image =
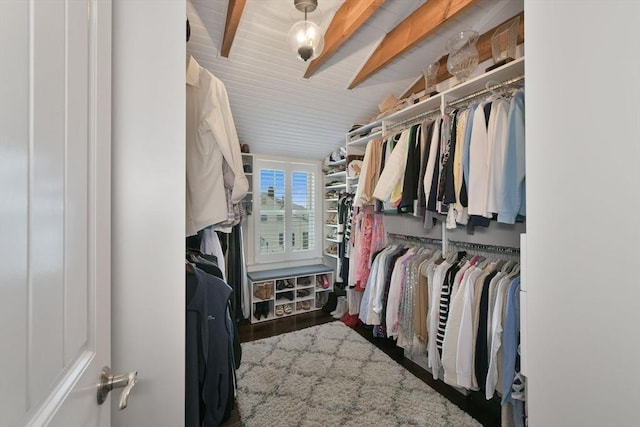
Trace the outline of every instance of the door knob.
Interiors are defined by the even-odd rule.
[[[119,409],[122,410],[127,407],[129,393],[130,393],[137,380],[137,371],[130,372],[125,374],[113,375],[111,369],[106,365],[100,373],[97,394],[97,400],[99,405],[105,402],[107,396],[112,389],[120,388],[124,388],[121,395],[119,403]]]

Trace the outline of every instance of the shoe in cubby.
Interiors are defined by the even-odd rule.
[[[304,277],[300,277],[297,279],[297,283],[298,287],[302,287],[311,285],[312,283],[312,278],[309,276],[302,276]]]
[[[311,309],[311,302],[308,300],[304,300],[306,301],[301,301],[296,304],[296,311],[300,312],[301,311],[307,311]]]
[[[311,293],[311,289],[299,289],[301,290],[297,290],[296,293],[297,298],[304,298],[308,297]]]
[[[316,289],[321,290],[325,290],[329,289],[330,285],[327,275],[323,274],[316,276]]]

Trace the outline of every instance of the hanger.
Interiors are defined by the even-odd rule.
[[[485,83],[485,89],[490,93],[498,98],[506,99],[512,96],[512,93],[509,93],[510,88],[514,91],[521,87],[515,83],[498,82],[490,80]]]

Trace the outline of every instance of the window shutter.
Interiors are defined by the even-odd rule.
[[[299,251],[307,251],[315,248],[315,221],[314,208],[315,204],[314,191],[314,173],[307,171],[296,171],[294,170],[291,175],[291,203],[292,249],[294,252]]]
[[[258,228],[259,246],[259,253],[264,254],[283,253],[286,249],[287,241],[284,237],[286,233],[285,227],[285,223],[282,219],[285,215],[286,204],[285,171],[274,169],[260,169],[260,223]]]

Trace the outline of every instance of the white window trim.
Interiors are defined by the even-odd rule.
[[[322,257],[323,244],[322,225],[322,217],[317,214],[322,211],[322,186],[323,182],[320,162],[307,162],[296,160],[279,160],[268,158],[254,158],[254,202],[253,206],[254,212],[253,216],[254,244],[253,250],[255,264],[264,264],[317,259]],[[292,230],[292,224],[291,210],[292,210],[291,184],[292,171],[306,171],[314,173],[314,204],[312,210],[314,217],[314,249],[304,250],[293,251],[290,246],[291,240],[291,235],[285,236],[285,239],[288,243],[287,249],[281,253],[260,254],[260,238],[259,237],[261,212],[260,199],[261,195],[260,188],[260,172],[262,168],[284,170],[286,183],[285,188],[285,230]]]

